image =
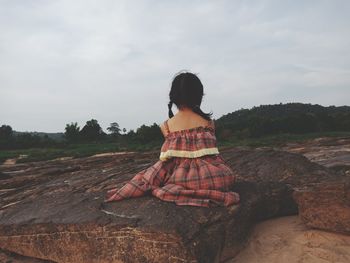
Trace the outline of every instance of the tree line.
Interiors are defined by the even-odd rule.
[[[224,115],[215,121],[216,129],[216,137],[220,140],[225,140],[233,137],[240,138],[255,138],[270,135],[286,133],[297,134],[316,132],[350,131],[350,106],[344,106],[338,107],[334,106],[324,107],[318,104],[288,103],[284,104],[283,103],[272,105],[262,105],[248,109],[241,109],[231,113]],[[81,129],[76,121],[65,125],[63,140],[59,140],[53,139],[46,135],[42,136],[31,133],[17,133],[13,131],[11,126],[3,124],[0,128],[0,149],[19,149],[37,147],[60,147],[76,143],[120,142],[125,144],[132,143],[144,144],[157,142],[161,143],[164,138],[157,123],[150,126],[142,125],[135,131],[131,129],[128,133],[124,127],[122,130],[117,122],[111,123],[107,129],[108,133],[104,132],[96,119],[90,119]]]
[[[158,124],[154,123],[153,125],[149,126],[143,125],[134,132],[134,130],[130,130],[127,134],[125,128],[121,129],[118,123],[116,122],[111,123],[107,130],[110,134],[106,134],[99,125],[97,120],[93,119],[86,122],[85,126],[80,130],[80,128],[76,122],[70,124],[66,124],[64,136],[67,141],[71,143],[82,142],[93,142],[109,140],[115,141],[122,140],[134,141],[144,143],[155,140],[161,139],[162,135],[160,130]],[[120,132],[123,131],[123,134]]]
[[[62,147],[73,144],[82,143],[120,142],[125,144],[132,143],[140,143],[144,144],[150,142],[161,141],[162,135],[158,125],[155,123],[150,126],[143,125],[135,130],[137,131],[131,130],[127,133],[125,128],[121,129],[118,123],[116,122],[111,123],[107,130],[109,133],[104,132],[96,119],[90,119],[81,129],[76,121],[65,125],[65,131],[63,135],[63,140],[54,139],[45,134],[41,136],[35,133],[25,132],[20,133],[13,131],[12,127],[8,125],[2,125],[0,128],[0,149],[22,149],[31,148]]]

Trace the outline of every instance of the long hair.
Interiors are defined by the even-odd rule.
[[[176,74],[172,82],[171,89],[169,93],[169,98],[170,100],[168,104],[168,112],[169,118],[173,117],[174,115],[171,108],[173,103],[177,106],[178,110],[182,106],[186,106],[192,109],[192,111],[198,114],[207,120],[211,120],[212,112],[208,113],[204,113],[200,108],[203,96],[203,86],[199,78],[195,74],[188,72],[183,72]]]

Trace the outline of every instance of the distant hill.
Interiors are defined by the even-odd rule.
[[[241,109],[223,116],[216,120],[217,131],[221,137],[229,137],[233,135],[240,137],[258,137],[266,135],[282,133],[303,133],[314,132],[337,131],[350,131],[350,106],[332,106],[326,107],[316,104],[291,103],[281,104],[263,105],[249,109]]]
[[[64,133],[60,132],[56,133],[36,132],[27,132],[13,131],[13,133],[15,136],[23,134],[28,134],[28,133],[34,136],[35,135],[43,138],[47,136],[49,138],[58,141],[62,141],[63,139]]]

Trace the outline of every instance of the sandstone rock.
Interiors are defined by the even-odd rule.
[[[350,137],[336,138],[330,138],[324,137],[297,143],[289,143],[281,149],[288,151],[302,154],[310,160],[316,162],[342,174],[343,177],[334,181],[325,183],[320,182],[315,184],[306,184],[301,188],[295,189],[294,197],[299,207],[299,213],[301,218],[304,223],[311,227],[349,234],[350,224],[350,192],[349,188],[350,168]]]
[[[294,196],[299,208],[299,215],[302,220],[307,226],[322,229],[348,234],[350,234],[350,179],[346,180],[340,180],[336,182],[331,182],[314,184],[297,189],[295,189]]]
[[[293,197],[293,189],[312,183],[338,181],[342,175],[310,161],[302,155],[268,149],[256,149],[234,148],[220,152],[239,178],[233,189],[241,194],[241,204],[227,208],[223,207],[207,208],[177,206],[150,196],[103,204],[102,200],[107,190],[121,185],[140,171],[156,162],[159,156],[159,151],[147,153],[129,153],[122,155],[114,155],[21,164],[10,166],[1,166],[0,187],[0,248],[28,257],[56,262],[198,262],[222,262],[236,255],[243,247],[254,224],[258,221],[277,216],[297,214],[297,207]]]

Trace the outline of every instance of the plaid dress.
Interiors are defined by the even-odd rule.
[[[193,128],[171,132],[168,131],[161,149],[159,160],[153,165],[139,172],[128,182],[121,189],[113,189],[108,191],[106,197],[105,202],[112,201],[141,196],[149,193],[158,198],[165,201],[174,202],[178,205],[185,205],[206,207],[215,206],[229,206],[239,202],[239,194],[229,190],[235,182],[235,177],[231,168],[227,165],[217,149],[216,144],[215,129],[211,126],[200,126]],[[168,129],[166,121],[164,126]]]

